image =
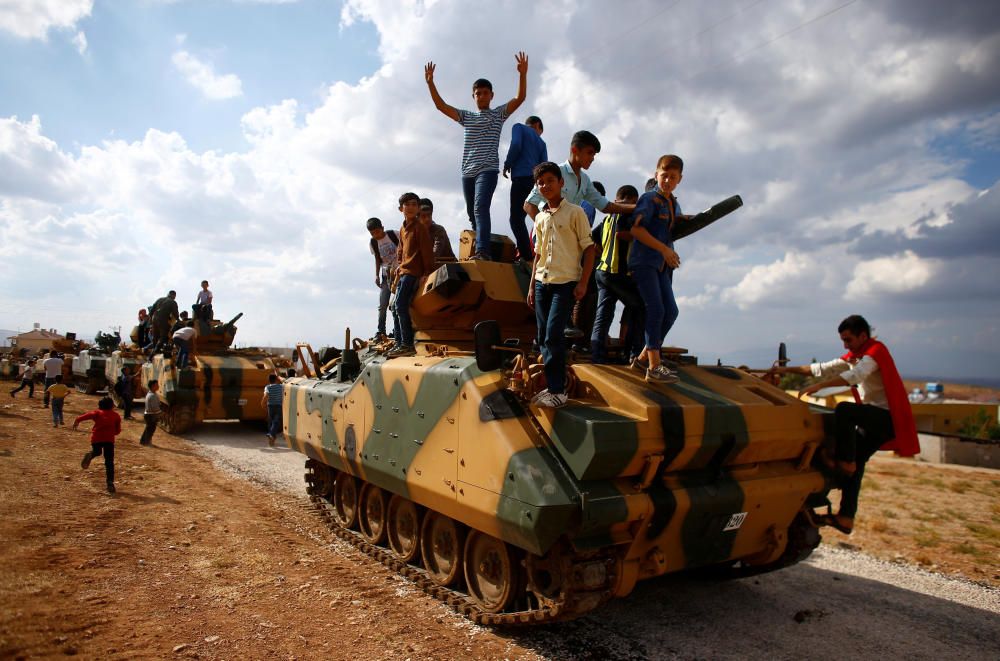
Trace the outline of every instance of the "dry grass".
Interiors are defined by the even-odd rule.
[[[866,553],[889,560],[903,560],[940,572],[960,575],[978,582],[1000,587],[1000,482],[996,471],[919,463],[909,460],[878,457],[870,462],[866,471],[854,533],[849,538],[828,528],[823,531],[826,543],[848,543]]]

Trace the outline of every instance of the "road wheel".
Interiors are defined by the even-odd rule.
[[[358,490],[356,478],[346,473],[338,473],[334,483],[333,494],[334,515],[337,522],[342,528],[349,529],[355,527],[358,517]]]
[[[424,566],[432,580],[440,586],[452,586],[462,575],[462,555],[464,532],[461,526],[448,517],[436,512],[428,511],[424,518],[419,537],[419,542]]]
[[[333,498],[333,486],[336,478],[336,474],[335,470],[328,466],[310,459],[309,461],[313,462],[312,469],[313,478],[312,485],[312,494],[320,497],[328,501],[332,502]]]
[[[389,502],[388,509],[388,528],[387,532],[389,545],[394,554],[401,560],[408,563],[412,562],[417,556],[420,550],[419,541],[420,524],[417,506],[410,501],[398,495],[393,495]]]
[[[159,424],[167,433],[174,434],[183,434],[194,426],[195,422],[195,417],[194,408],[190,406],[175,405],[169,407],[159,418]]]
[[[500,540],[477,531],[471,531],[466,541],[464,554],[465,576],[469,594],[485,611],[496,613],[502,611],[512,601],[518,585],[518,568],[508,545]]]
[[[387,524],[387,498],[385,493],[382,489],[366,482],[361,492],[359,516],[359,529],[366,540],[373,544],[383,544],[386,538]]]

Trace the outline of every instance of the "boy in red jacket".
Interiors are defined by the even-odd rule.
[[[98,410],[91,411],[76,418],[73,424],[73,429],[77,428],[80,422],[88,420],[94,420],[94,426],[91,432],[91,439],[92,449],[85,454],[81,462],[81,467],[86,470],[94,457],[104,455],[107,483],[107,489],[109,493],[115,493],[114,480],[114,447],[115,437],[121,433],[121,418],[114,408],[113,400],[109,397],[104,397],[99,401]]]

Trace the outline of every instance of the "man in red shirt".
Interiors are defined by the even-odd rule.
[[[94,426],[91,432],[91,440],[92,449],[85,454],[81,462],[81,467],[87,470],[93,458],[104,454],[107,486],[108,493],[115,493],[114,478],[114,449],[115,437],[121,433],[121,418],[114,408],[113,400],[109,397],[104,397],[99,401],[98,410],[93,410],[74,419],[73,428],[77,429],[79,423],[88,420],[94,420]]]

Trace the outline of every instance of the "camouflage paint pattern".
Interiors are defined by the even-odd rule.
[[[170,407],[189,407],[193,412],[193,419],[195,423],[207,420],[266,420],[266,409],[260,405],[263,390],[274,367],[270,358],[260,354],[231,351],[213,355],[197,355],[185,369],[174,369],[172,358],[158,354],[142,365],[141,381],[143,388],[152,378],[160,382],[159,398]]]
[[[528,273],[518,265],[488,262],[460,262],[443,266],[421,283],[412,309],[421,355],[391,359],[372,353],[362,355],[363,371],[351,384],[307,377],[285,380],[283,409],[284,433],[290,448],[537,556],[568,546],[578,554],[610,551],[616,559],[614,595],[627,595],[639,580],[687,568],[740,560],[752,565],[775,563],[786,549],[789,528],[811,494],[826,494],[825,479],[810,465],[813,453],[826,437],[824,414],[745,372],[730,368],[681,365],[679,384],[649,384],[627,367],[578,363],[571,365],[577,381],[570,404],[560,409],[539,408],[510,391],[502,371],[481,372],[469,353],[440,351],[440,347],[471,347],[471,329],[478,320],[500,318],[503,338],[534,336],[534,316],[524,302]]]

